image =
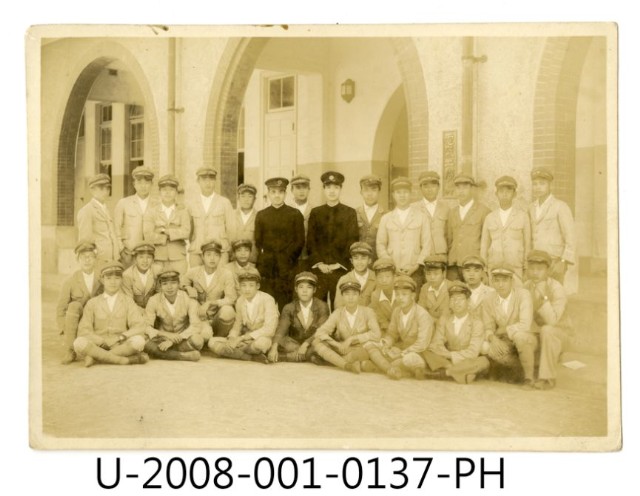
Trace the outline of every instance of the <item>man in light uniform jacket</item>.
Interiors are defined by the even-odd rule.
[[[438,199],[438,195],[440,188],[440,175],[435,171],[425,171],[419,175],[419,184],[423,198],[411,204],[420,209],[424,215],[428,216],[431,232],[432,246],[432,253],[437,254],[446,255],[448,251],[447,247],[446,232],[449,209],[448,203],[442,199]]]

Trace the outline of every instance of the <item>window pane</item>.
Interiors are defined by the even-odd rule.
[[[101,152],[100,159],[104,161],[105,160],[111,160],[111,128],[107,127],[101,129]]]
[[[130,105],[130,109],[129,114],[130,118],[136,118],[143,117],[144,115],[144,107],[140,105]]]
[[[102,107],[101,118],[101,122],[110,122],[112,119],[112,107],[111,105],[107,105]]]
[[[281,91],[282,79],[274,79],[269,81],[269,110],[278,109],[282,107]]]
[[[283,85],[282,92],[282,107],[290,107],[294,106],[295,100],[295,80],[293,76],[282,78]]]

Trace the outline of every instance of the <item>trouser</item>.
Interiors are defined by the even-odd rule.
[[[268,337],[262,337],[242,342],[236,347],[231,346],[229,338],[217,337],[210,338],[208,346],[215,356],[243,360],[252,360],[254,355],[262,355],[268,352],[272,343],[272,339]]]
[[[490,349],[487,355],[493,368],[506,373],[509,379],[518,380],[523,374],[525,380],[533,380],[534,376],[535,356],[535,352],[538,346],[538,339],[535,333],[524,331],[514,333],[513,340],[506,335],[495,336],[509,346],[509,352],[502,356],[494,355]]]
[[[232,327],[235,320],[236,314],[233,306],[229,305],[224,305],[218,309],[218,310],[213,317],[209,318],[200,332],[204,335],[209,334],[207,340],[214,336],[219,337],[227,337],[229,332]]]
[[[132,363],[141,363],[139,362],[130,360],[128,357],[140,354],[144,349],[146,342],[145,338],[141,335],[136,335],[128,338],[123,342],[118,344],[107,350],[99,345],[100,340],[96,335],[79,336],[74,342],[74,350],[80,359],[86,356],[91,357],[98,361],[105,363],[125,365]]]
[[[424,272],[422,268],[423,267],[419,267],[411,276],[414,281],[416,285],[416,289],[415,294],[419,296],[421,288],[422,287],[425,281]]]
[[[426,363],[430,370],[435,371],[439,369],[445,369],[447,375],[453,378],[456,382],[465,384],[467,375],[473,375],[481,373],[489,368],[489,361],[486,357],[482,356],[462,360],[454,364],[451,360],[435,353],[427,349],[422,355]]]
[[[387,373],[389,369],[394,368],[398,369],[407,376],[413,376],[416,370],[424,370],[426,366],[423,358],[419,353],[413,352],[402,354],[402,350],[396,347],[384,347],[378,342],[369,341],[363,345],[369,356],[369,358],[382,373]]]
[[[555,279],[562,284],[564,284],[564,281],[567,270],[567,264],[561,264],[561,258],[554,258],[549,271],[549,275]]]
[[[262,277],[260,285],[260,290],[272,296],[275,300],[278,306],[278,310],[282,311],[283,307],[292,300],[293,288],[293,278],[288,274],[281,276],[277,274],[273,277]]]
[[[546,325],[541,327],[540,332],[540,350],[539,379],[555,379],[557,375],[557,369],[561,353],[567,350],[572,337],[568,330],[554,326]]]
[[[83,312],[83,304],[77,301],[73,301],[68,304],[64,319],[63,336],[65,351],[74,349],[73,343],[77,337],[78,326]]]
[[[166,350],[161,350],[158,345],[165,340],[161,337],[157,337],[147,342],[145,345],[144,351],[148,353],[150,357],[158,359],[175,360],[193,359],[184,353],[197,352],[202,349],[205,341],[199,334],[195,334],[177,344],[174,344]]]
[[[340,268],[330,273],[326,274],[322,273],[319,269],[316,268],[311,270],[318,278],[318,284],[315,295],[318,298],[323,301],[328,301],[331,309],[333,309],[333,302],[335,299],[336,287],[339,280],[342,276],[346,274],[346,270]],[[329,300],[327,300],[327,296],[329,296]]]
[[[165,270],[173,270],[177,271],[181,275],[185,274],[187,270],[187,262],[185,258],[181,260],[155,260],[153,264],[154,273],[158,274]]]
[[[321,357],[321,358],[339,368],[344,369],[348,363],[358,362],[367,360],[370,357],[364,347],[359,345],[350,347],[344,355],[330,347],[325,341],[315,340],[312,345],[313,351]]]
[[[451,281],[462,280],[462,267],[460,267],[456,265],[449,265],[447,268],[447,272],[446,277]]]
[[[135,259],[131,251],[127,248],[123,248],[121,252],[120,253],[120,261],[123,265],[125,269],[126,269],[132,265],[133,265]]]

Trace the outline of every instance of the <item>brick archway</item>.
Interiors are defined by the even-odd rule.
[[[534,108],[533,167],[544,166],[553,168],[555,177],[553,189],[555,195],[565,201],[571,206],[575,206],[575,166],[576,112],[581,75],[587,52],[592,41],[592,37],[548,38],[543,52],[537,79]]]
[[[256,62],[269,38],[240,38],[229,41],[219,63],[210,94],[205,125],[204,153],[203,164],[218,169],[221,177],[220,182],[221,194],[234,199],[237,183],[237,132],[239,115],[247,86]],[[390,38],[396,56],[406,98],[409,124],[409,176],[416,178],[427,167],[428,157],[428,125],[427,98],[422,67],[415,44],[411,38]]]
[[[60,130],[56,153],[52,156],[57,157],[57,176],[54,182],[57,187],[55,198],[57,199],[56,226],[73,226],[75,217],[74,206],[74,183],[77,135],[85,102],[95,81],[103,69],[115,60],[121,61],[133,74],[143,94],[147,127],[145,131],[146,137],[150,142],[151,160],[150,167],[157,171],[159,164],[159,140],[156,108],[148,81],[142,69],[133,55],[123,46],[114,42],[105,42],[94,45],[83,55],[76,66],[77,76],[69,90],[60,125]]]

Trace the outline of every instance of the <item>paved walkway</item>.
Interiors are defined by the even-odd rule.
[[[198,438],[228,438],[257,439],[255,446],[261,445],[259,439],[393,438],[523,437],[606,436],[606,345],[605,306],[592,296],[602,292],[603,279],[588,280],[588,299],[573,298],[571,308],[580,337],[574,351],[565,354],[564,360],[578,359],[588,366],[576,371],[561,367],[557,389],[550,391],[524,391],[516,386],[482,380],[467,386],[447,382],[407,380],[396,382],[377,374],[355,375],[332,368],[305,364],[284,364],[266,365],[218,359],[206,355],[197,363],[152,361],[143,366],[118,366],[98,365],[86,370],[81,362],[66,366],[60,365],[61,341],[55,330],[55,298],[60,276],[45,276],[43,282],[43,374],[43,433],[58,438]]]

